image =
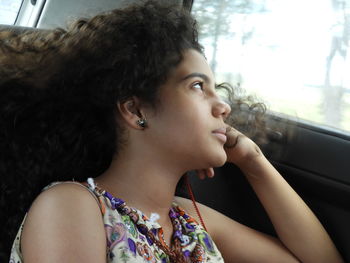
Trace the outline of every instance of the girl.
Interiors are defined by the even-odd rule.
[[[41,33],[18,35],[2,32],[2,44],[1,73],[2,113],[1,126],[6,128],[1,133],[2,173],[10,173],[3,184],[3,199],[16,204],[16,213],[24,211],[37,195],[23,221],[12,248],[10,262],[223,262],[342,262],[341,257],[325,230],[311,211],[268,161],[255,143],[225,122],[232,109],[216,93],[215,79],[204,57],[202,48],[198,42],[195,21],[186,11],[149,1],[141,5],[137,5],[99,15],[89,20],[80,20],[66,31],[60,29]],[[206,206],[198,204],[199,214],[189,200],[174,196],[176,186],[183,174],[190,170],[198,170],[200,175],[213,176],[212,167],[222,166],[226,161],[236,164],[243,172],[265,208],[278,234],[277,239],[244,226]],[[11,236],[14,219],[5,226]],[[40,195],[37,189],[56,181],[44,189]]]

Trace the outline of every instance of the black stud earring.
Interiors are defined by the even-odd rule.
[[[136,121],[136,122],[140,127],[145,128],[147,126],[147,122],[145,118],[141,118]]]

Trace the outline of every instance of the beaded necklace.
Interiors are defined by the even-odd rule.
[[[184,242],[183,237],[182,231],[182,227],[179,218],[180,214],[172,207],[169,212],[169,216],[171,220],[173,226],[172,245],[173,249],[169,247],[164,240],[164,236],[162,242],[157,239],[153,231],[148,228],[145,224],[139,223],[139,216],[136,210],[127,206],[124,200],[115,197],[108,192],[97,187],[95,184],[88,181],[89,187],[93,190],[97,190],[98,193],[106,197],[110,201],[112,209],[117,211],[123,215],[129,216],[131,220],[136,226],[138,230],[141,234],[145,235],[151,245],[156,244],[169,258],[171,262],[177,262],[182,263],[191,262],[189,255],[183,253],[181,246],[181,243]],[[187,215],[185,214],[182,216],[187,217]]]

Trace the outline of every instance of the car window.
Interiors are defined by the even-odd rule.
[[[0,0],[0,24],[10,24],[8,25],[14,24],[18,14],[20,8],[22,3],[22,0]]]
[[[195,0],[192,7],[192,11],[200,26],[200,39],[204,45],[207,58],[215,74],[218,82],[227,81],[235,85],[243,87],[250,94],[255,94],[265,102],[271,110],[314,123],[343,130],[350,131],[350,51],[349,47],[350,29],[350,0],[292,0],[214,0],[210,1],[200,0]]]

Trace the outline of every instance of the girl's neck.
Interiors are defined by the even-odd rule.
[[[151,212],[159,214],[161,218],[159,224],[163,221],[166,225],[169,222],[168,213],[174,199],[176,185],[184,172],[178,169],[173,165],[166,164],[161,162],[157,162],[146,156],[143,158],[136,158],[130,159],[123,155],[125,157],[119,157],[112,161],[110,167],[101,175],[95,179],[100,188],[104,189],[116,197],[123,199],[129,206],[141,210],[146,216],[150,216]]]

